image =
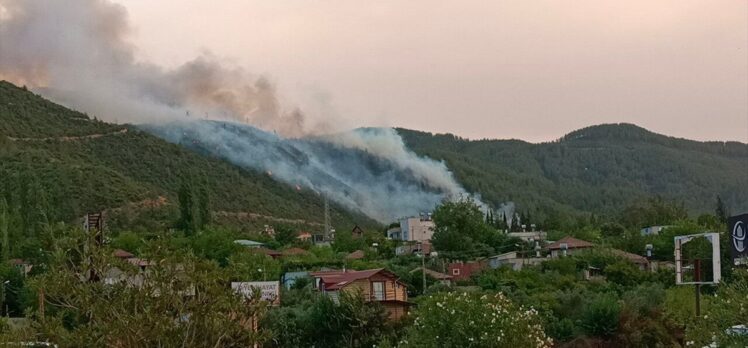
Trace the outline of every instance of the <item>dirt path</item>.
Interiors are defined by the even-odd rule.
[[[252,220],[263,219],[271,221],[283,223],[298,224],[302,224],[312,226],[323,226],[323,224],[315,222],[311,222],[306,220],[300,219],[292,219],[282,218],[254,213],[248,212],[237,212],[217,211],[213,213],[215,217],[220,218],[227,218],[248,219]]]
[[[71,136],[55,137],[33,138],[26,138],[6,137],[12,141],[23,142],[46,141],[74,141],[94,139],[103,137],[108,136],[120,135],[125,134],[129,131],[125,128],[114,132],[106,133],[94,134],[82,136]]]
[[[294,219],[282,218],[249,212],[212,211],[214,218],[221,219],[256,220],[266,220],[281,223],[312,226],[323,226],[323,224],[300,219]],[[138,210],[160,208],[170,203],[165,196],[159,196],[154,199],[147,199],[136,202],[131,202],[119,207],[111,208],[104,210],[108,213],[116,213],[128,209]]]

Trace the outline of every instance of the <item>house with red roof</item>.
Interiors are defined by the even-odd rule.
[[[567,256],[572,254],[581,250],[593,248],[594,244],[586,241],[567,236],[549,245],[548,248],[551,253],[551,258],[556,258],[560,256]]]
[[[22,259],[12,259],[8,260],[8,262],[11,266],[16,267],[22,275],[26,276],[30,273],[33,267],[33,265],[29,262]]]
[[[263,247],[256,247],[258,248],[254,248],[248,249],[253,253],[266,255],[274,259],[277,259],[283,256],[281,252]]]
[[[117,258],[123,259],[127,259],[135,257],[133,256],[135,255],[127,251],[121,249],[117,249],[113,252],[113,256]]]
[[[301,248],[296,247],[292,247],[281,251],[282,256],[297,256],[306,255],[310,253],[306,250]]]
[[[366,258],[364,257],[366,256],[364,251],[360,250],[356,250],[356,251],[350,253],[344,258],[347,260],[358,260]]]
[[[360,271],[350,270],[323,271],[309,273],[314,279],[315,287],[320,291],[331,296],[337,302],[341,291],[357,291],[368,301],[381,303],[387,311],[391,320],[396,320],[407,314],[411,303],[408,302],[407,287],[395,274],[385,269],[380,268]]]

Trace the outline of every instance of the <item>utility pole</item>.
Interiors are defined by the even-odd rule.
[[[423,243],[419,243],[421,251],[422,267],[422,293],[425,294],[426,288],[426,284],[425,259],[426,255],[423,249]]]
[[[327,196],[325,194],[324,199],[324,238],[325,240],[329,240],[330,228],[330,221],[329,204]]]
[[[697,283],[701,281],[700,273],[701,271],[701,264],[700,259],[695,259],[694,262],[695,279],[693,279],[697,282],[695,285],[695,309],[696,317],[699,318],[701,313],[700,298],[700,288],[701,284]]]

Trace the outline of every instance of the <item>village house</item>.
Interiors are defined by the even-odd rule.
[[[313,237],[311,233],[301,231],[296,238],[300,241],[305,242],[309,242],[311,241]]]
[[[11,259],[8,261],[10,265],[16,268],[23,276],[27,276],[31,271],[33,267],[33,266],[30,262],[20,259]]]
[[[395,255],[398,256],[418,254],[422,254],[429,255],[432,250],[432,246],[430,242],[413,242],[402,245],[396,247],[395,251]]]
[[[281,251],[282,255],[282,256],[286,257],[299,256],[307,255],[310,253],[306,250],[301,248],[296,247],[292,247],[292,248],[285,249]]]
[[[642,236],[657,235],[664,230],[673,226],[667,225],[663,225],[665,226],[649,226],[641,229],[640,232]]]
[[[452,276],[454,281],[460,281],[469,280],[472,276],[477,274],[485,270],[488,266],[488,262],[485,260],[475,261],[463,262],[461,261],[448,264],[447,268],[448,274]]]
[[[523,241],[528,243],[536,241],[542,241],[546,240],[547,236],[547,232],[541,231],[524,231],[522,232],[509,232],[507,235],[510,237],[521,239]]]
[[[365,258],[365,252],[362,250],[357,250],[355,251],[350,253],[344,258],[347,260],[360,260]]]
[[[434,222],[432,221],[431,214],[423,213],[416,217],[412,217],[404,218],[399,221],[400,224],[399,228],[391,228],[387,233],[388,238],[396,240],[421,242],[430,241],[433,235],[435,226]]]
[[[360,227],[357,225],[356,224],[352,230],[352,238],[357,239],[363,238],[364,234],[364,230]]]
[[[568,256],[581,250],[593,248],[594,244],[586,241],[567,236],[553,243],[548,246],[552,258],[557,258],[561,256]]]
[[[506,266],[510,267],[516,271],[520,270],[526,266],[533,266],[541,264],[544,261],[548,259],[540,257],[523,257],[520,253],[516,251],[510,252],[494,256],[488,258],[488,264],[490,268],[494,269]]]
[[[367,301],[381,303],[387,311],[390,319],[396,320],[407,314],[411,304],[408,302],[407,287],[395,274],[384,269],[371,269],[359,271],[347,270],[323,271],[309,273],[314,279],[315,288],[332,297],[334,301],[338,301],[340,292],[359,291]]]
[[[268,256],[274,259],[277,259],[283,256],[281,252],[263,247],[256,247],[258,248],[254,248],[250,249],[251,252],[257,254],[263,254]]]
[[[427,268],[425,270],[421,266],[409,272],[412,274],[418,272],[422,272],[426,274],[426,276],[430,277],[435,280],[440,284],[447,286],[451,286],[451,284],[453,277],[447,274],[431,270]]]
[[[617,249],[611,249],[612,253],[617,256],[625,259],[633,264],[643,271],[650,271],[649,261],[646,257],[621,250]]]
[[[286,289],[289,289],[294,286],[299,279],[311,277],[310,276],[309,272],[305,271],[296,271],[292,272],[287,272],[281,276],[281,282]]]

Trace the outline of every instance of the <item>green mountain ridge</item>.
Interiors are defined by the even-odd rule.
[[[34,205],[46,206],[49,221],[73,221],[88,212],[112,210],[111,222],[119,227],[151,230],[168,228],[176,217],[177,193],[183,182],[191,180],[208,187],[211,209],[219,213],[218,218],[245,229],[258,229],[264,224],[273,224],[279,221],[293,221],[310,231],[320,230],[323,217],[323,201],[316,193],[306,190],[297,190],[277,181],[267,174],[242,169],[220,160],[199,154],[146,133],[133,126],[109,124],[51,102],[7,82],[0,81],[0,175],[3,179],[0,185],[0,196],[6,196],[11,206]],[[349,229],[356,224],[371,228],[379,228],[378,224],[369,218],[332,205],[331,217],[336,227]]]
[[[165,228],[176,213],[176,194],[183,181],[196,177],[209,188],[212,209],[225,220],[252,228],[280,221],[306,221],[308,229],[319,229],[323,214],[323,204],[319,196],[307,190],[298,190],[276,180],[268,174],[240,168],[219,159],[169,143],[129,125],[108,124],[68,109],[6,82],[0,82],[0,175],[4,179],[0,189],[14,204],[30,204],[16,192],[19,187],[41,186],[47,192],[46,203],[54,206],[52,219],[71,221],[87,212],[106,209],[121,213],[117,223],[144,228]],[[617,215],[630,205],[657,196],[683,203],[691,214],[712,212],[718,194],[733,213],[748,211],[748,145],[736,142],[701,142],[665,136],[631,124],[604,124],[573,131],[555,141],[535,144],[519,140],[467,140],[451,134],[436,134],[398,128],[408,148],[420,155],[444,161],[467,191],[480,194],[483,200],[495,207],[507,202],[515,203],[520,212],[532,215],[536,222],[563,215],[590,214]],[[351,227],[355,224],[375,228],[380,225],[366,217],[333,205],[333,220],[339,229]],[[140,223],[153,220],[158,224]]]
[[[631,124],[624,123],[592,126],[569,133],[556,141],[536,144],[515,140],[469,140],[450,134],[435,134],[405,129],[398,129],[408,147],[418,154],[444,161],[468,191],[478,193],[489,204],[497,206],[504,202],[515,202],[520,211],[525,211],[542,220],[552,215],[571,213],[620,214],[626,207],[655,196],[684,203],[690,214],[713,212],[717,194],[725,201],[732,212],[748,211],[748,145],[737,142],[701,142],[665,136]]]

